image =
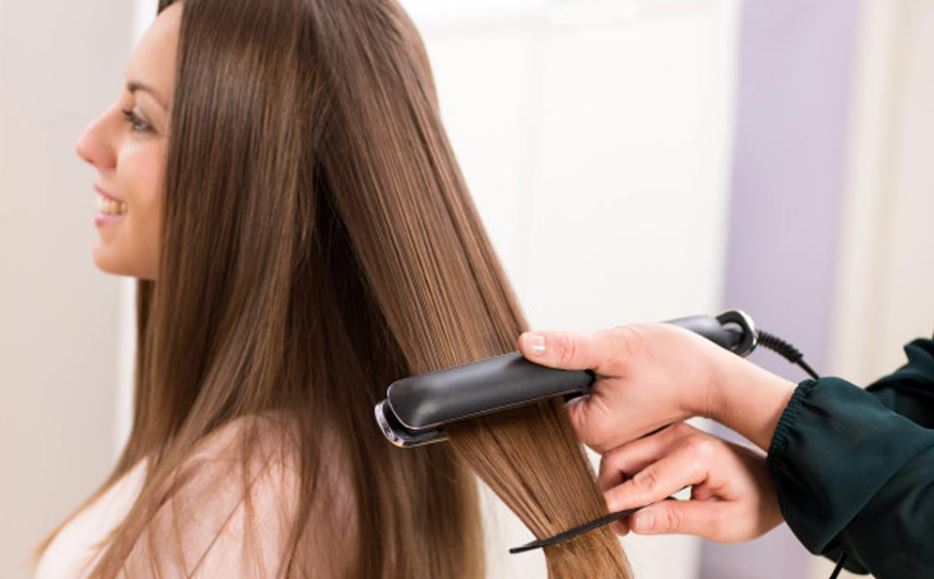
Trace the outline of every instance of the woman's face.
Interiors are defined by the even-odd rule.
[[[116,102],[86,128],[75,145],[79,156],[96,168],[98,174],[94,187],[98,210],[94,222],[99,234],[92,251],[94,262],[99,269],[109,273],[153,280],[157,277],[159,257],[159,238],[162,210],[162,195],[168,145],[168,132],[175,81],[175,61],[181,14],[181,3],[176,3],[163,11],[148,29],[135,51],[126,72],[126,84]]]

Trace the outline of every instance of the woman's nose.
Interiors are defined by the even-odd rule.
[[[77,155],[88,163],[97,167],[106,168],[111,167],[115,164],[116,154],[107,133],[108,119],[110,111],[91,122],[80,135],[75,146]]]

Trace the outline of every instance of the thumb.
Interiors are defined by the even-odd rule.
[[[644,508],[632,515],[629,522],[631,530],[639,534],[680,534],[695,535],[706,538],[716,540],[720,532],[719,528],[723,515],[724,503],[715,501],[677,500],[665,500]]]
[[[614,358],[608,343],[594,334],[573,332],[538,331],[522,333],[518,341],[518,347],[523,356],[532,361],[545,366],[568,370],[578,370],[591,369],[600,374],[605,374],[604,370],[611,366]]]

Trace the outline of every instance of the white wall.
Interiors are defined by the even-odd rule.
[[[129,55],[131,6],[110,0],[67,2],[52,0],[0,0],[0,456],[4,457],[0,485],[0,577],[15,579],[32,576],[25,559],[32,547],[99,484],[112,463],[118,319],[119,280],[99,273],[91,259],[96,201],[92,185],[96,174],[75,155],[74,144],[83,127],[116,96]]]
[[[865,384],[905,362],[901,346],[914,337],[930,336],[934,328],[934,231],[930,223],[934,208],[934,84],[934,3],[925,0],[864,0],[858,73],[854,87],[856,104],[852,112],[850,160],[838,281],[838,306],[835,312],[834,372]]]
[[[444,119],[475,199],[533,326],[584,329],[718,311],[720,304],[731,152],[735,49],[738,2],[727,0],[665,2],[505,0],[475,3],[429,0],[404,0],[424,35],[437,79]],[[625,542],[639,579],[696,577],[700,543],[687,537],[628,537]],[[529,541],[531,534],[493,499],[488,497],[490,577],[545,577],[542,557],[536,553],[509,558],[506,548]]]

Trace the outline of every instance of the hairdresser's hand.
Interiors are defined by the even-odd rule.
[[[551,367],[576,370],[591,369],[598,375],[590,396],[568,404],[569,416],[581,440],[598,452],[613,448],[670,424],[694,416],[710,417],[736,430],[764,450],[768,447],[778,421],[793,392],[795,385],[758,367],[688,330],[669,324],[634,324],[591,333],[561,332],[525,332],[518,340],[519,351],[529,360]]]
[[[783,521],[772,480],[766,469],[764,453],[725,441],[683,423],[678,423],[659,432],[611,450],[603,456],[598,480],[611,512],[648,505],[617,525],[617,532],[624,534],[630,530],[640,534],[690,534],[721,542],[739,542],[753,539],[769,531]],[[668,501],[663,499],[687,486],[692,486],[690,500]]]

